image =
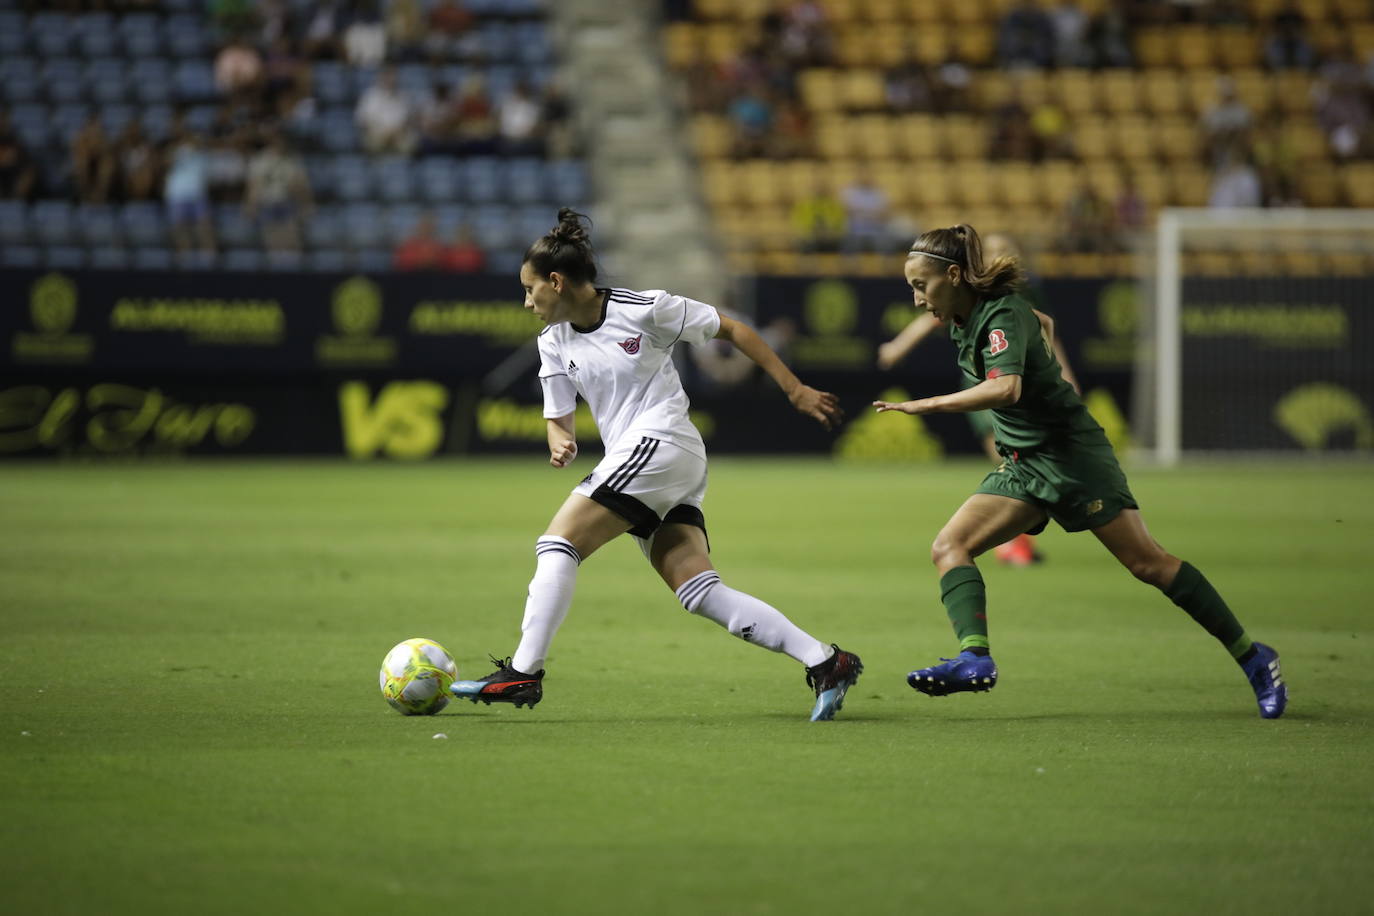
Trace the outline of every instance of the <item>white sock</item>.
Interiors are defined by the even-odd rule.
[[[573,598],[576,573],[582,557],[568,540],[554,536],[541,536],[536,543],[537,567],[529,586],[522,628],[522,638],[513,656],[511,666],[522,673],[534,674],[542,670],[553,637],[566,616]]]
[[[773,651],[785,653],[808,667],[820,664],[832,654],[831,648],[800,629],[775,608],[754,597],[726,586],[714,570],[706,570],[682,584],[676,591],[679,600],[688,611],[718,623],[735,636]]]

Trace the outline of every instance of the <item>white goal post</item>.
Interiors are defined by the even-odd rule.
[[[1145,240],[1133,411],[1137,440],[1147,458],[1171,466],[1187,455],[1318,455],[1374,458],[1374,210],[1290,209],[1170,209],[1161,210],[1153,237]]]

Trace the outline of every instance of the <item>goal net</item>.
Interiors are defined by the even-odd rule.
[[[1197,455],[1334,455],[1374,457],[1374,210],[1218,210],[1166,209],[1160,212],[1154,238],[1146,243],[1133,408],[1137,441],[1146,453],[1164,465]]]

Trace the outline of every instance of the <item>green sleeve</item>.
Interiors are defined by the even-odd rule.
[[[974,343],[983,355],[984,379],[993,379],[1005,375],[1025,376],[1028,347],[1039,342],[1042,336],[1041,327],[1033,312],[1024,302],[1017,304],[1011,300],[996,306],[981,324],[980,339]]]

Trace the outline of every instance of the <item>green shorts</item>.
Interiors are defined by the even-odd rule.
[[[1051,443],[1031,451],[1018,451],[997,445],[1004,458],[1000,466],[985,477],[976,492],[1009,497],[1040,506],[1066,531],[1073,532],[1099,527],[1115,519],[1123,510],[1139,508],[1110,445],[1103,436],[1100,442]],[[1028,533],[1037,534],[1046,526],[1042,523]]]

